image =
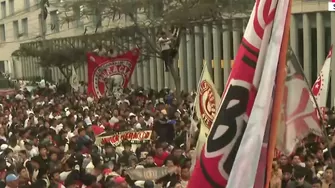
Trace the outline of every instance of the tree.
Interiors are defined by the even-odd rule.
[[[85,55],[87,51],[86,44],[82,47],[76,47],[70,43],[61,45],[54,44],[53,39],[48,41],[39,41],[31,43],[21,44],[19,49],[12,53],[12,56],[27,57],[33,57],[38,58],[38,64],[43,68],[47,69],[53,67],[58,68],[65,78],[68,84],[72,73],[72,65],[76,68],[83,64],[86,60]]]
[[[78,1],[67,2],[62,5],[64,11],[66,11],[64,20],[74,20],[72,16],[77,17],[77,14],[73,14],[75,7],[80,7],[81,11],[80,15],[84,18],[93,18],[95,21],[95,33],[105,23],[116,22],[126,18],[129,20],[128,24],[117,26],[117,32],[112,33],[109,37],[113,38],[113,41],[118,41],[118,39],[124,36],[129,36],[133,38],[139,37],[143,39],[136,39],[136,42],[140,49],[144,57],[160,57],[160,47],[156,41],[156,35],[160,29],[168,33],[171,31],[171,27],[178,27],[181,35],[185,32],[192,32],[194,31],[185,29],[195,24],[207,22],[221,22],[229,19],[235,16],[248,16],[254,2],[253,0],[76,0]],[[180,77],[178,71],[174,66],[170,65],[170,72],[175,82],[177,99],[180,93]],[[179,39],[177,36],[174,48],[178,49],[179,45]],[[115,48],[126,48],[121,44],[115,42]],[[144,40],[144,43],[137,40]]]

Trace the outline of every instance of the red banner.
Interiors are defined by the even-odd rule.
[[[121,55],[112,58],[99,56],[93,53],[87,53],[88,69],[88,93],[93,94],[97,97],[101,97],[109,94],[119,89],[122,89],[126,87],[134,70],[136,64],[139,56],[139,49],[136,48]]]
[[[147,130],[145,131],[128,131],[116,133],[107,133],[97,136],[96,139],[95,144],[98,145],[103,145],[107,143],[111,143],[113,146],[117,146],[121,144],[123,142],[121,141],[127,140],[134,144],[136,144],[140,143],[144,141],[150,141],[151,139],[152,132],[151,130]]]

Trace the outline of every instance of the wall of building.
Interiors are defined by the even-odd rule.
[[[229,25],[199,25],[189,28],[195,31],[182,37],[179,53],[179,58],[177,64],[182,81],[181,86],[183,90],[191,91],[195,89],[201,72],[202,64],[207,62],[212,68],[211,73],[218,91],[222,92],[232,66],[233,60],[238,50],[242,35],[244,26],[247,20],[240,19],[236,19]],[[335,12],[327,12],[328,1],[319,1],[293,0],[290,41],[292,47],[303,67],[310,84],[314,82],[321,68],[331,44],[335,44]],[[131,84],[158,89],[166,87],[174,88],[174,83],[172,78],[169,73],[164,72],[162,60],[156,58],[152,58],[148,61],[137,65],[131,80]],[[13,68],[17,78],[25,77],[42,76],[43,72],[36,64],[34,58],[23,58],[14,63]],[[59,32],[55,32],[48,29],[47,34],[48,39],[61,37],[81,35],[84,30],[83,26],[79,27],[73,23],[62,25]],[[18,48],[18,43],[14,43],[9,39],[4,44],[0,42],[0,60],[11,60],[10,53]],[[76,71],[82,81],[87,81],[87,67],[83,66]],[[60,72],[56,69],[52,69],[51,74],[54,81],[64,79]],[[39,34],[39,29],[34,30],[29,28],[29,33],[28,40]],[[39,10],[34,15],[30,14],[32,20],[38,19]],[[331,98],[335,97],[335,86],[331,88]],[[86,25],[89,25],[91,21],[86,19],[81,21]],[[8,21],[0,20],[0,24],[7,21],[10,25],[11,19],[6,19]],[[93,32],[94,27],[89,27],[88,33]],[[22,19],[26,14],[22,14],[16,19]],[[332,70],[335,70],[335,61],[332,64]],[[22,61],[21,72],[19,67],[20,61]],[[25,38],[19,42],[28,42]],[[332,71],[332,76],[335,77],[335,71]],[[119,26],[122,23],[112,23]],[[111,27],[104,25],[103,29]],[[63,38],[60,43],[65,42]],[[48,24],[52,20],[47,20]],[[234,28],[233,30],[225,28]]]

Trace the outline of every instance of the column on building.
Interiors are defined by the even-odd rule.
[[[137,73],[137,78],[138,86],[144,87],[142,86],[144,86],[143,79],[143,62],[141,62],[136,65]]]
[[[201,26],[197,25],[194,27],[195,39],[195,74],[196,88],[194,89],[197,89],[197,85],[199,81],[201,75],[203,64],[204,59],[203,50],[204,50],[203,43],[203,31]]]
[[[229,23],[224,23],[223,26],[223,33],[222,37],[223,43],[223,54],[224,66],[223,83],[225,84],[227,83],[231,68],[231,58],[232,60],[231,53],[231,44],[231,26],[226,24],[228,24]]]
[[[290,33],[290,45],[297,58],[299,58],[299,52],[298,48],[299,50],[298,37],[298,30],[297,15],[293,14],[291,16]],[[300,62],[303,60],[299,59]]]
[[[242,19],[234,19],[233,22],[233,51],[234,57],[233,57],[234,59],[238,51],[241,41],[241,32],[243,29]]]
[[[195,45],[194,30],[195,29],[191,28],[190,29],[186,36],[187,46],[187,87],[188,85],[187,90],[189,92],[195,89],[196,87],[196,83],[195,76],[196,72],[195,59]]]
[[[171,73],[168,75],[170,75],[169,78],[170,79],[169,84],[169,88],[173,89],[174,90],[176,88],[174,79]],[[179,66],[178,62],[179,64],[179,59],[177,57],[174,59],[174,63],[173,65],[175,70],[178,72],[179,68],[178,66]]]
[[[208,24],[206,24],[203,26],[204,38],[204,60],[208,67],[209,72],[212,78],[213,78],[213,72],[212,61],[213,57],[212,44],[213,46],[212,37],[212,26]]]
[[[179,50],[179,66],[181,82],[181,90],[187,90],[188,87],[187,86],[188,75],[187,66],[187,55],[186,38],[185,33],[182,33],[181,36],[181,38]]]
[[[325,59],[325,30],[323,16],[322,12],[317,12],[316,15],[316,27],[317,35],[316,33],[317,39],[317,62],[318,74],[321,70]]]
[[[157,77],[157,62],[155,57],[150,57],[150,86],[151,89],[157,90],[157,84],[158,86]],[[152,41],[156,41],[155,31],[156,30],[152,29],[150,31],[150,36],[152,37]]]
[[[170,71],[166,72],[168,71],[165,71],[165,65],[164,67],[164,86],[165,88],[169,88],[170,84],[170,74],[171,76]],[[163,63],[164,65],[164,62]]]
[[[332,12],[330,13],[331,17],[331,44],[335,44],[335,12]],[[335,86],[334,86],[335,84],[333,84],[329,87],[331,87],[331,103],[333,107],[335,104],[334,105],[335,99]],[[331,77],[334,78],[335,78],[335,58],[332,58],[331,61]],[[333,49],[333,55],[334,53],[334,47]]]
[[[221,93],[223,89],[222,74],[221,62],[222,56],[221,57],[222,49],[221,42],[222,38],[221,36],[222,26],[221,24],[217,24],[213,26],[213,46],[214,52],[213,56],[214,64],[214,82],[218,92]]]
[[[28,76],[30,80],[32,79],[33,75],[32,61],[33,57],[28,57]]]
[[[309,15],[306,13],[304,14],[303,15],[303,48],[304,52],[303,55],[303,65],[305,74],[308,82],[311,83],[312,80],[311,75],[312,60],[311,53],[312,55],[311,46],[311,31]]]
[[[22,69],[21,76],[22,79],[26,79],[27,69],[26,67],[27,57],[21,57],[20,60],[21,65]]]
[[[137,72],[136,65],[130,79],[131,84],[135,85],[136,87],[137,83]],[[128,37],[128,43],[129,49],[135,48],[136,47],[134,39],[132,37]],[[113,48],[113,40],[112,42],[111,40],[110,44]]]
[[[157,76],[157,64],[156,57],[151,57],[150,60],[150,88],[156,90],[157,90],[158,85]]]
[[[149,88],[150,86],[150,73],[151,75],[150,68],[150,62],[149,58],[145,57],[145,60],[143,62],[143,84],[145,85],[143,85],[145,89]],[[147,46],[145,44],[146,42],[144,38],[142,41],[143,46]]]
[[[157,72],[157,86],[158,90],[160,90],[164,88],[164,82],[165,84],[164,79],[165,81],[164,72],[164,63],[162,59],[158,57],[156,57],[157,69],[156,68]]]

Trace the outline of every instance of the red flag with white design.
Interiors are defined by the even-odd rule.
[[[272,25],[276,11],[277,0],[257,0],[254,7],[242,40],[241,45],[236,56],[234,66],[229,76],[228,82],[226,84],[220,106],[215,117],[210,131],[208,135],[206,143],[202,149],[200,157],[196,164],[190,180],[188,184],[188,188],[203,188],[226,187],[235,159],[239,147],[246,128],[253,104],[256,96],[267,47],[268,42],[271,35]]]
[[[289,50],[288,55],[287,72],[287,76],[285,84],[285,90],[283,102],[283,106],[281,124],[282,125],[278,126],[277,135],[276,146],[279,151],[286,155],[290,155],[294,150],[297,144],[310,133],[313,133],[318,136],[322,136],[321,128],[319,123],[319,119],[315,110],[314,109],[312,100],[310,100],[310,95],[311,95],[308,84],[304,78],[303,71],[295,55],[292,50]]]
[[[88,93],[92,94],[96,97],[109,96],[119,92],[126,87],[135,68],[139,55],[139,49],[135,48],[135,49],[129,51],[125,53],[112,58],[108,57],[99,56],[93,53],[87,53],[88,69]]]
[[[324,109],[326,108],[326,104],[327,100],[329,86],[330,74],[330,66],[332,55],[332,47],[331,47],[325,61],[320,73],[319,74],[312,88],[312,93],[315,98],[316,101],[318,106],[321,110],[321,112],[324,116]],[[311,95],[311,99],[315,108],[316,108],[316,104],[314,104],[314,101]]]

